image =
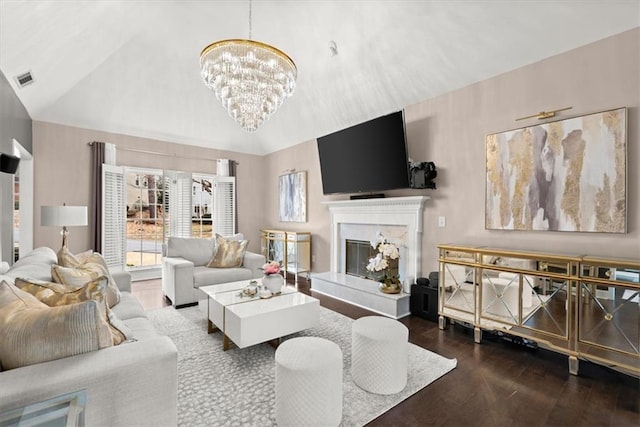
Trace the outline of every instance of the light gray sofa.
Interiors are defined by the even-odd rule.
[[[198,291],[199,287],[244,280],[256,279],[263,276],[262,268],[266,261],[264,256],[249,251],[245,252],[243,263],[241,267],[233,268],[209,268],[205,266],[212,258],[215,240],[203,238],[189,238],[169,237],[167,245],[166,255],[162,261],[162,287],[164,295],[178,308],[187,305],[197,303],[199,298]]]
[[[83,389],[86,393],[85,426],[177,426],[177,348],[168,337],[158,335],[139,302],[130,292],[130,275],[126,272],[116,272],[112,274],[121,292],[120,302],[112,307],[112,311],[123,321],[133,334],[135,341],[86,353],[0,372],[0,414]],[[0,279],[13,283],[16,277],[51,281],[51,266],[57,262],[56,254],[52,249],[43,247],[34,250],[15,263]]]

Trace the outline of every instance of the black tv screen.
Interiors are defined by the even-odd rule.
[[[386,190],[409,187],[408,165],[403,110],[321,137],[317,139],[323,189],[323,194],[380,192]]]

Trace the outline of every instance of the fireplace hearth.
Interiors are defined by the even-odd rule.
[[[354,240],[368,242],[377,238],[378,233],[382,233],[389,241],[396,244],[401,252],[397,268],[401,282],[406,283],[412,282],[421,275],[421,258],[424,203],[430,198],[425,196],[351,200],[324,202],[330,209],[331,224],[331,271],[313,275],[312,290],[319,292],[394,318],[404,317],[409,314],[409,294],[388,295],[378,290],[378,282],[347,274],[347,240]]]
[[[383,233],[388,240],[398,245],[401,253],[398,268],[398,272],[402,281],[419,277],[421,272],[421,258],[424,204],[430,198],[426,196],[352,200],[324,202],[329,207],[331,219],[331,272],[346,273],[346,239],[369,241],[376,239],[379,232]]]

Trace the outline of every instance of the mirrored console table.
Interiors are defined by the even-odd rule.
[[[483,331],[496,331],[534,341],[542,347],[568,355],[570,372],[577,375],[580,359],[613,367],[635,376],[640,374],[640,260],[599,258],[582,255],[566,255],[447,244],[439,246],[439,327],[444,330],[448,319],[473,327],[475,341],[480,344]]]
[[[261,230],[261,250],[268,262],[273,261],[279,262],[282,268],[286,280],[288,274],[292,274],[297,285],[299,273],[305,273],[309,274],[311,270],[311,233],[307,232],[302,232],[278,230]]]

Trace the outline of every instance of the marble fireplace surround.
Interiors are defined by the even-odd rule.
[[[382,232],[391,242],[398,244],[400,248],[399,269],[400,278],[404,281],[410,278],[420,277],[423,215],[424,204],[430,197],[423,196],[376,199],[366,199],[324,202],[330,209],[331,225],[330,260],[331,272],[312,274],[312,291],[339,299],[392,318],[399,319],[410,314],[409,295],[405,293],[395,294],[386,294],[379,291],[377,282],[345,274],[346,266],[346,239],[369,241],[375,239],[378,231]]]
[[[323,202],[329,207],[331,223],[330,258],[331,272],[344,273],[346,269],[345,264],[346,239],[350,239],[370,241],[375,239],[378,231],[382,232],[390,241],[397,244],[400,248],[399,270],[400,276],[403,281],[407,278],[413,279],[420,277],[423,223],[423,207],[429,196],[414,196],[412,197],[402,197],[337,201]]]

